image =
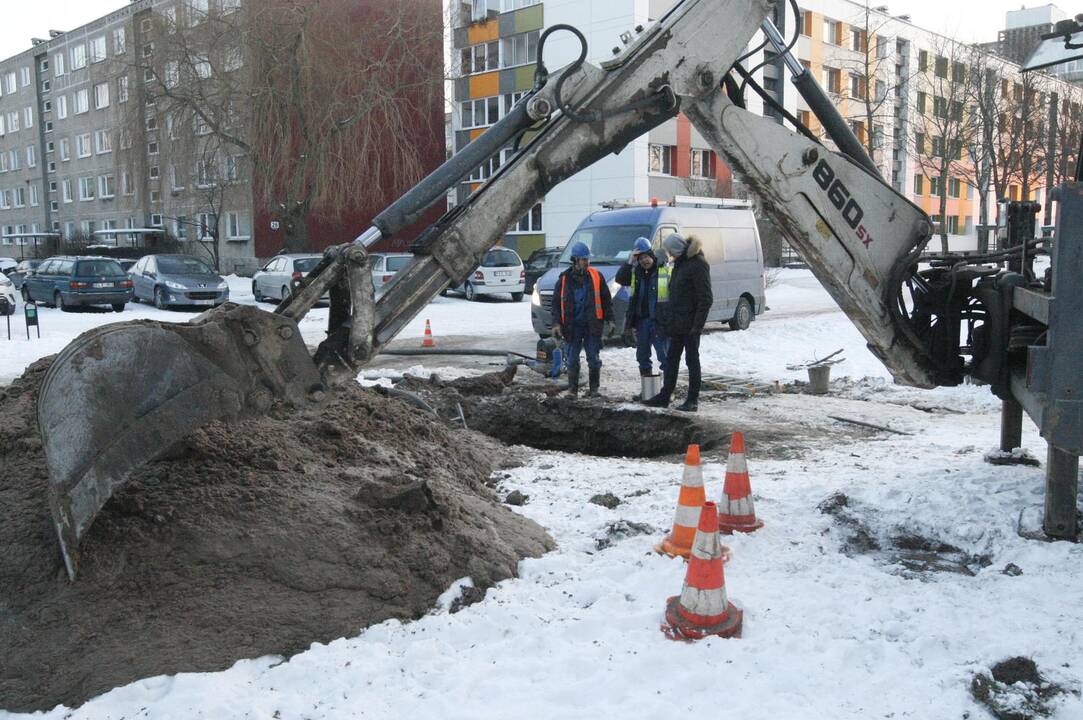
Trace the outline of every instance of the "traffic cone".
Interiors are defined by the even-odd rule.
[[[672,557],[679,556],[687,558],[694,540],[699,517],[702,507],[706,501],[699,444],[692,444],[687,447],[681,486],[671,532],[654,548],[656,552],[664,553]]]
[[[725,638],[740,637],[742,629],[743,611],[729,601],[726,594],[722,548],[719,537],[717,508],[714,502],[706,502],[702,508],[681,594],[667,599],[665,615],[666,623],[661,628],[669,639],[694,640],[714,635]]]
[[[426,319],[423,341],[421,347],[426,348],[430,348],[436,346],[432,333],[429,320]]]
[[[756,517],[745,456],[744,438],[742,432],[733,432],[728,459],[723,494],[719,507],[718,523],[721,532],[728,534],[735,532],[752,532],[762,527],[764,523]]]

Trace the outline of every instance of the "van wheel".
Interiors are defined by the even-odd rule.
[[[739,301],[733,317],[729,322],[730,329],[735,331],[748,329],[753,317],[752,307],[746,297],[741,297]]]
[[[264,299],[259,290],[258,282],[253,281],[252,286],[252,291],[254,302],[258,303],[263,302]]]
[[[464,290],[464,296],[467,301],[477,301],[477,294],[472,284],[466,283]]]
[[[68,310],[64,303],[61,293],[58,291],[54,293],[53,300],[53,307],[59,309],[64,312],[67,312]]]

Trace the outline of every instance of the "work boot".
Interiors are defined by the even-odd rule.
[[[649,407],[668,408],[670,400],[661,393],[647,400],[643,404]]]
[[[698,402],[687,400],[675,409],[679,411],[686,412],[698,412]]]
[[[578,395],[579,379],[579,366],[568,368],[568,376],[567,395],[572,398],[576,398]]]
[[[593,398],[600,397],[599,389],[600,381],[600,368],[588,368],[588,376],[589,388],[584,397]]]

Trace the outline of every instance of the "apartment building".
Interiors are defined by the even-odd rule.
[[[944,140],[927,119],[971,111],[945,97],[939,81],[966,70],[946,57],[953,40],[913,25],[907,16],[892,16],[884,6],[871,7],[846,0],[804,0],[794,52],[827,91],[860,140],[872,146],[872,157],[893,187],[918,205],[949,233],[952,248],[974,248],[980,196],[962,161],[951,164],[955,173],[941,179],[928,158],[943,154]],[[590,42],[588,60],[597,63],[610,57],[611,49],[621,45],[620,34],[660,17],[672,4],[671,0],[544,0],[472,0],[463,2],[451,37],[460,76],[455,82],[454,143],[458,151],[503,115],[523,91],[531,88],[538,33],[552,24],[567,22],[582,30]],[[505,236],[504,243],[525,255],[538,246],[563,244],[580,220],[606,200],[667,201],[675,195],[741,195],[744,191],[683,115],[631,143],[621,154],[607,158],[558,186]],[[767,95],[821,136],[822,130],[792,85],[779,56],[761,49],[746,61]],[[548,66],[557,67],[573,59],[577,46],[559,33],[545,52]],[[989,61],[1008,93],[1022,83],[1018,66],[1001,57]],[[478,171],[458,191],[460,202],[498,167],[506,152]],[[1078,99],[1069,85],[1048,79],[1061,98],[1063,112],[1079,111]],[[749,92],[747,108],[782,123],[781,114]],[[780,3],[774,20],[787,38],[796,29],[790,11]],[[1036,177],[1027,196],[1043,202],[1044,184]],[[945,211],[940,213],[939,183],[944,182],[948,194]],[[1007,194],[1014,199],[1022,198],[1021,186],[1011,186]],[[990,190],[990,209],[995,209],[995,198]]]
[[[29,256],[53,252],[62,242],[143,247],[158,239],[179,240],[192,252],[220,260],[221,271],[250,270],[284,246],[285,223],[259,194],[245,152],[213,132],[197,111],[179,111],[164,90],[188,79],[223,78],[233,91],[228,102],[212,110],[229,116],[227,128],[250,144],[262,141],[249,135],[245,122],[249,108],[235,105],[253,85],[243,32],[223,33],[221,27],[246,27],[248,0],[134,0],[80,28],[52,31],[18,55],[0,61],[0,255]],[[367,227],[375,211],[359,205],[309,213],[306,224],[312,250],[351,239]],[[444,137],[421,132],[409,141],[419,148],[423,174],[444,160]],[[364,23],[368,5],[359,2],[345,18]],[[439,99],[432,106],[418,105],[417,116],[440,112]],[[428,71],[439,84],[443,72],[438,63]],[[391,241],[399,248],[412,239],[406,234]],[[219,22],[216,33],[205,32],[212,20]],[[426,117],[419,125],[440,125]]]

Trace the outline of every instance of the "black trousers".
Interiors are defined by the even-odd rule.
[[[685,358],[685,362],[688,369],[689,383],[687,398],[692,403],[698,402],[701,380],[701,371],[699,353],[700,333],[690,333],[670,336],[663,385],[660,395],[668,402],[676,386],[680,360],[683,352]]]

